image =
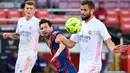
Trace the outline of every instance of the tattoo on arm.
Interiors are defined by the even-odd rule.
[[[20,38],[19,34],[15,33],[11,36],[13,37],[11,38],[18,39]]]

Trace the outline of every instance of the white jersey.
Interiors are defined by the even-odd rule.
[[[37,18],[33,16],[32,18],[27,21],[25,17],[20,18],[18,21],[17,27],[16,30],[16,34],[17,32],[20,36],[19,48],[18,55],[19,56],[25,56],[28,55],[26,56],[30,55],[34,56],[32,55],[36,56],[37,55],[37,51],[39,36],[39,19],[37,19]]]
[[[78,42],[80,47],[80,60],[79,69],[79,73],[95,73],[97,71],[98,73],[101,69],[101,53],[103,40],[107,40],[108,38],[112,38],[111,37],[108,32],[104,24],[100,21],[94,17],[87,23],[86,24],[83,20],[82,25],[82,27],[81,32],[77,33],[78,34],[73,34],[70,39],[73,41]]]

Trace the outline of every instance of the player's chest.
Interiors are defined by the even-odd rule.
[[[49,38],[46,43],[47,43],[48,46],[52,49],[55,45],[56,44],[54,39]]]
[[[46,42],[49,47],[51,46],[51,40],[47,40],[47,42]]]
[[[93,36],[97,36],[99,32],[97,28],[93,26],[86,25],[85,24],[82,28],[81,32],[78,34],[82,36],[83,34],[85,38],[86,37],[89,36],[89,37]]]
[[[34,32],[38,30],[37,25],[36,27],[35,23],[28,22],[24,23],[26,22],[19,24],[19,31],[25,31],[33,33]]]
[[[79,38],[79,41],[82,43],[86,43],[94,39],[97,39],[99,35],[98,29],[94,27],[90,26],[84,26],[81,31],[79,34],[78,32],[79,36],[78,34]]]

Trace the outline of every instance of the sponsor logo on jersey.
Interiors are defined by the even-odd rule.
[[[83,34],[78,37],[80,37],[79,41],[87,43],[91,38],[91,37],[87,35],[83,35]]]
[[[31,32],[26,31],[22,30],[24,31],[20,31],[20,35],[23,36],[27,37],[31,35]]]

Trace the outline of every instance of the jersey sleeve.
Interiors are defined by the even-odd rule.
[[[70,38],[70,40],[74,41],[75,42],[79,42],[79,38],[78,34],[72,34]]]
[[[111,38],[110,34],[109,34],[107,29],[105,25],[102,23],[101,23],[99,27],[99,33],[101,37],[102,37],[104,41],[110,38]]]

